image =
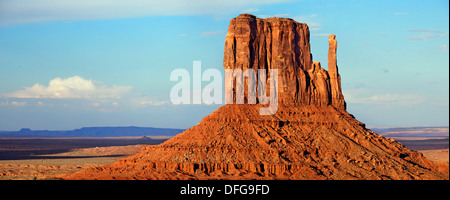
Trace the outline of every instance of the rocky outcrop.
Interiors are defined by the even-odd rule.
[[[376,134],[365,128],[363,124],[355,119],[349,114],[336,109],[327,109],[315,106],[281,106],[276,114],[263,116],[259,115],[260,104],[252,105],[245,104],[241,105],[231,104],[223,106],[203,119],[200,123],[160,145],[149,146],[136,155],[106,166],[92,168],[64,177],[68,179],[376,179],[448,179],[448,165],[440,165],[425,159],[421,153],[410,150],[401,144],[391,139]]]
[[[238,17],[231,20],[225,40],[225,45],[224,58],[223,62],[226,69],[254,69],[257,75],[259,69],[278,69],[279,77],[279,88],[278,95],[279,103],[287,105],[312,105],[321,106],[332,105],[339,109],[345,109],[345,104],[340,85],[340,76],[338,73],[336,62],[336,40],[334,40],[335,35],[330,36],[329,60],[328,65],[328,72],[320,67],[318,62],[313,63],[310,51],[310,33],[307,25],[288,18],[279,18],[275,17],[266,19],[260,19],[248,14],[243,14]],[[267,85],[269,85],[269,79],[267,78]]]
[[[280,18],[259,19],[251,15],[243,14],[231,20],[225,43],[224,64],[225,69],[279,69],[279,96],[280,104],[276,113],[272,115],[260,115],[259,110],[264,104],[228,104],[221,107],[206,117],[198,124],[159,145],[149,146],[139,153],[110,165],[88,169],[62,178],[68,179],[448,179],[448,165],[437,164],[424,158],[420,153],[410,150],[398,142],[373,133],[346,111],[344,98],[341,92],[340,79],[336,63],[336,45],[335,36],[330,36],[329,61],[328,71],[322,68],[319,62],[313,62],[310,51],[308,26],[290,19]]]

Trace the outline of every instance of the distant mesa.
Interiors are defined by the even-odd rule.
[[[139,139],[140,140],[154,140],[152,139],[151,138],[147,136],[144,136]]]
[[[420,153],[409,149],[395,141],[372,132],[346,111],[346,105],[341,90],[341,80],[336,59],[337,43],[334,35],[329,36],[328,70],[323,69],[318,61],[314,62],[310,50],[310,33],[307,25],[287,18],[276,18],[261,19],[249,14],[242,14],[230,21],[226,37],[223,63],[225,68],[240,69],[278,69],[279,81],[279,110],[273,115],[259,115],[259,108],[265,106],[260,104],[226,104],[202,119],[200,123],[192,127],[159,145],[145,147],[140,153],[112,164],[88,169],[62,177],[66,179],[315,179],[370,179],[374,180],[389,179],[449,179],[448,164],[435,163],[427,159]]]
[[[136,136],[174,136],[179,133],[183,132],[185,129],[160,128],[146,127],[139,127],[132,126],[128,127],[84,127],[80,129],[68,130],[32,130],[28,128],[23,128],[18,131],[1,131],[0,136],[16,137],[31,136],[61,137],[113,137]]]
[[[23,128],[18,131],[20,133],[28,133],[32,132],[30,128]]]
[[[408,127],[386,128],[375,128],[371,129],[378,134],[382,135],[386,137],[445,137],[449,138],[449,127],[447,126],[431,126],[429,127]]]

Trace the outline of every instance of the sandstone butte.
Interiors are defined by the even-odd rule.
[[[279,102],[278,111],[273,115],[259,115],[259,108],[269,105],[253,104],[225,104],[203,119],[200,123],[190,128],[164,143],[145,147],[140,153],[109,165],[89,168],[71,175],[64,175],[62,179],[316,179],[403,179],[449,179],[449,166],[445,163],[435,163],[427,159],[420,153],[409,149],[392,139],[377,135],[347,112],[341,88],[336,58],[337,43],[334,35],[329,35],[328,70],[322,69],[319,62],[313,61],[310,49],[310,34],[308,26],[288,18],[276,18],[261,19],[249,14],[243,14],[231,20],[225,40],[224,67],[234,69],[278,69],[279,79]]]

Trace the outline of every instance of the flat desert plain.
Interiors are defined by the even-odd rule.
[[[160,144],[171,137],[165,136],[146,136],[144,137],[125,137],[91,138],[44,137],[34,138],[0,138],[0,180],[47,180],[58,179],[58,176],[65,174],[70,174],[86,168],[113,163],[120,159],[136,154],[146,145],[151,145]],[[409,148],[421,152],[429,159],[438,162],[449,162],[449,148],[448,137],[443,137],[439,138],[433,137],[400,137],[394,139],[402,143]]]
[[[143,146],[158,144],[163,142],[169,137],[163,136],[147,136],[145,137],[125,137],[93,138],[69,138],[63,137],[41,138],[0,138],[0,180],[42,180],[55,179],[60,175],[73,173],[89,167],[109,164],[121,159],[138,153]]]
[[[449,163],[449,137],[392,137],[397,141],[398,141],[409,148],[420,152],[427,158],[433,161],[438,162],[444,162]]]

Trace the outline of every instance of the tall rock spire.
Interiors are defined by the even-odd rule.
[[[330,81],[331,93],[332,100],[331,101],[333,106],[339,109],[346,109],[346,103],[345,103],[341,88],[341,79],[338,71],[336,55],[337,49],[337,45],[336,36],[332,34],[328,37],[329,41],[328,62],[328,73],[330,77]]]

